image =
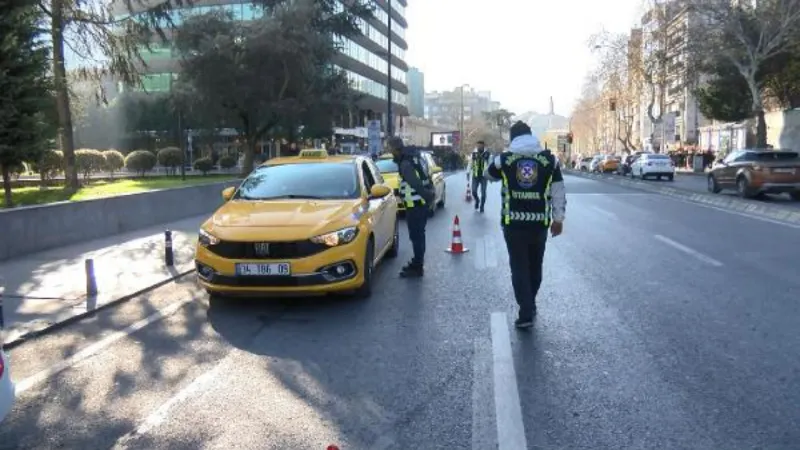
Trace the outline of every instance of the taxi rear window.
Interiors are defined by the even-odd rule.
[[[381,173],[395,173],[399,172],[398,165],[391,159],[381,159],[376,162],[376,164],[379,169]]]
[[[359,198],[361,194],[355,164],[349,163],[287,164],[260,167],[251,173],[242,183],[235,198],[243,200],[315,199],[352,199]]]

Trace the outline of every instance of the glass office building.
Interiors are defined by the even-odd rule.
[[[374,17],[368,20],[361,20],[362,35],[352,39],[341,39],[341,50],[334,64],[346,71],[355,90],[362,94],[357,117],[341,118],[340,127],[362,127],[368,119],[385,119],[388,104],[387,95],[389,38],[391,41],[392,65],[391,69],[393,114],[399,116],[408,116],[407,100],[408,90],[406,77],[408,69],[405,60],[407,45],[405,38],[407,23],[405,19],[406,0],[391,0],[391,37],[388,32],[389,14],[387,0],[376,0]],[[169,90],[179,71],[178,56],[171,46],[158,43],[142,53],[142,57],[147,63],[147,69],[142,81],[143,89],[149,92],[163,92]],[[171,19],[176,25],[190,15],[201,14],[217,9],[229,11],[235,19],[245,21],[260,18],[264,13],[263,8],[255,4],[220,0],[200,1],[195,3],[193,7],[173,11]]]

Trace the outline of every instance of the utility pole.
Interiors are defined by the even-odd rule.
[[[386,133],[388,138],[393,136],[392,100],[392,0],[387,0],[387,29],[388,27],[387,40],[387,120]]]
[[[178,140],[179,148],[181,151],[181,180],[185,182],[186,176],[186,149],[184,145],[184,137],[182,119],[182,106],[179,101],[178,106]]]

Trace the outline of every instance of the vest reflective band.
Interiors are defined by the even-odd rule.
[[[422,206],[426,204],[424,198],[409,184],[401,177],[399,188],[401,199],[406,208],[411,208],[417,206]],[[418,160],[415,158],[411,160],[418,178],[422,181],[423,186],[428,187],[431,185],[430,180],[422,168]]]
[[[523,155],[511,153],[504,153],[501,157],[501,172],[503,183],[502,194],[503,198],[502,213],[502,225],[510,225],[514,223],[525,224],[537,224],[547,227],[551,221],[551,205],[549,199],[555,164],[555,158],[548,152],[544,152],[534,155]]]
[[[473,178],[478,177],[483,177],[483,176],[487,161],[487,151],[482,154],[474,151],[472,158],[472,172]]]

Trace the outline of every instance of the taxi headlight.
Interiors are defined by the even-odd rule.
[[[206,246],[212,246],[220,243],[220,239],[204,230],[200,228],[199,232],[198,241],[201,245]]]
[[[311,240],[313,243],[326,245],[330,247],[333,247],[350,243],[355,239],[358,233],[358,227],[349,227],[340,230],[313,237]]]

